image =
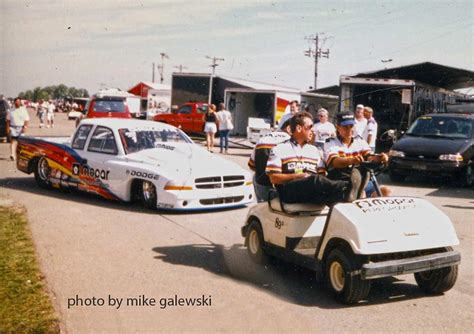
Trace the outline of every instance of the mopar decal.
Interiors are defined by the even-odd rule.
[[[353,202],[365,213],[399,210],[403,210],[416,207],[415,200],[412,198],[387,198],[383,199],[363,200]]]
[[[127,175],[141,177],[149,179],[158,180],[160,176],[152,173],[148,173],[139,171],[130,170],[126,170],[126,173]]]
[[[173,151],[174,149],[175,151],[175,147],[173,146],[168,145],[159,143],[156,143],[155,146],[155,148],[161,148]]]
[[[73,175],[80,176],[87,176],[98,179],[107,180],[110,172],[105,170],[97,169],[92,168],[86,165],[82,165],[75,163],[74,163],[72,167],[72,171]]]
[[[284,221],[281,220],[277,217],[275,220],[275,228],[280,229],[281,229],[282,226],[284,226]]]

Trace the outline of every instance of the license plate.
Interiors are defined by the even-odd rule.
[[[426,165],[422,164],[415,164],[417,165],[413,165],[413,169],[420,170],[425,170],[427,169]]]

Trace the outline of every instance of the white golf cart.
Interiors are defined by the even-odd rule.
[[[440,294],[452,288],[456,281],[461,255],[450,247],[459,244],[458,238],[450,220],[444,213],[424,199],[411,197],[381,197],[355,200],[353,203],[339,203],[330,208],[311,204],[284,204],[276,197],[266,202],[257,204],[249,210],[242,232],[250,257],[257,263],[265,262],[268,256],[275,256],[287,261],[315,270],[319,279],[324,279],[338,301],[345,303],[355,303],[366,298],[370,290],[371,280],[383,277],[414,273],[417,284],[427,293]],[[375,171],[381,167],[368,162],[364,167],[370,172],[371,178],[375,183],[377,194],[381,196],[375,176]]]

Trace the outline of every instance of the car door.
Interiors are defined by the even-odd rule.
[[[186,132],[192,132],[193,130],[193,121],[192,110],[192,106],[188,105],[185,105],[178,109],[176,116],[177,122],[178,123],[174,126],[181,126],[182,130]]]

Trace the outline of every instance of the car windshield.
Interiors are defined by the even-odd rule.
[[[126,154],[132,154],[143,150],[157,148],[167,148],[166,143],[185,143],[189,144],[193,143],[191,139],[179,129],[160,129],[162,130],[154,129],[133,129],[123,128],[118,131]]]
[[[412,136],[435,137],[458,139],[467,139],[472,137],[472,123],[470,119],[466,119],[454,117],[447,117],[439,116],[435,117],[429,116],[424,116],[417,119],[408,130],[407,134]]]
[[[124,101],[123,99],[101,98],[97,98],[94,103],[94,107],[93,108],[94,112],[125,112],[125,106]]]

